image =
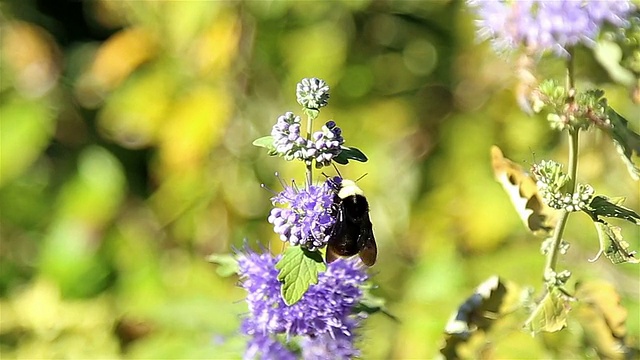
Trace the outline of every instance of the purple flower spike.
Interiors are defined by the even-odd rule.
[[[320,273],[317,284],[311,286],[301,299],[291,306],[286,305],[280,295],[281,284],[277,277],[279,271],[274,267],[281,256],[273,257],[270,253],[259,254],[247,249],[238,255],[239,272],[243,288],[247,291],[248,317],[244,319],[241,329],[243,333],[252,337],[247,346],[244,358],[279,359],[288,359],[292,353],[277,340],[284,339],[289,343],[299,341],[304,359],[345,359],[359,355],[354,346],[355,335],[354,333],[362,317],[353,314],[354,307],[358,304],[362,296],[361,286],[368,278],[358,260],[339,259],[329,264],[326,272]]]
[[[296,360],[296,356],[281,343],[269,336],[257,335],[252,338],[248,343],[243,359],[248,360],[260,359],[287,360]]]
[[[345,360],[351,359],[360,355],[359,351],[354,346],[354,335],[346,335],[343,333],[337,333],[333,338],[329,335],[325,335],[313,338],[306,338],[301,341],[302,357],[306,360],[324,360],[328,359]]]
[[[286,205],[284,208],[276,207],[272,209],[268,218],[268,222],[274,225],[274,230],[280,237],[282,241],[288,242],[292,245],[299,245],[313,251],[325,246],[329,239],[331,230],[335,221],[333,213],[333,205],[335,192],[329,183],[325,182],[321,185],[314,185],[298,190],[293,187],[287,187],[271,199],[273,204]]]
[[[278,118],[276,123],[272,128],[271,134],[274,140],[275,151],[284,156],[285,160],[302,159],[303,145],[307,142],[302,136],[300,131],[301,125],[301,118],[291,112],[287,112]]]
[[[478,29],[478,35],[481,40],[491,39],[496,49],[501,50],[513,49],[523,46],[534,52],[542,53],[549,50],[562,57],[567,57],[569,47],[579,44],[593,46],[605,22],[617,27],[625,27],[628,23],[627,16],[635,10],[635,6],[627,0],[591,1],[563,0],[551,0],[547,1],[537,0],[502,1],[488,0],[466,0],[469,5],[479,17],[476,23]]]

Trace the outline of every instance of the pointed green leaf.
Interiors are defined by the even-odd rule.
[[[347,165],[349,160],[343,150],[337,156],[333,158],[333,161],[339,164],[343,165]]]
[[[312,284],[317,284],[318,280],[318,272],[326,271],[326,265],[323,260],[321,254],[317,251],[312,252],[304,249],[298,246],[289,246],[276,266],[279,271],[278,278],[282,283],[281,293],[284,300],[287,305],[292,305],[301,299],[304,294]]]
[[[613,139],[617,149],[626,165],[632,178],[635,180],[640,180],[640,169],[633,161],[635,152],[635,157],[640,156],[640,135],[628,128],[628,121],[623,117],[611,108],[609,107],[607,112],[612,128],[604,129],[609,131]]]
[[[232,275],[237,274],[239,269],[237,259],[233,255],[229,254],[212,254],[207,257],[207,261],[216,264],[220,266],[216,269],[217,274],[223,277],[227,277]]]
[[[274,140],[272,136],[268,135],[269,136],[264,136],[254,140],[252,144],[255,146],[262,147],[267,149],[270,156],[274,156],[278,154],[274,145]]]
[[[604,196],[595,196],[590,203],[587,209],[582,210],[585,212],[595,221],[599,221],[601,217],[612,217],[626,220],[640,226],[640,215],[632,210],[622,206],[625,198],[616,198],[610,199]]]
[[[525,323],[525,328],[533,333],[546,332],[555,332],[564,328],[567,324],[567,315],[570,309],[569,303],[572,299],[566,295],[558,287],[552,287],[535,309]]]
[[[365,162],[369,160],[364,153],[360,149],[349,147],[341,146],[341,152],[332,160],[339,164],[344,165],[348,164],[349,160],[353,160],[361,162]]]
[[[623,239],[620,228],[609,224],[602,220],[594,222],[598,234],[600,245],[600,249],[595,258],[589,261],[596,261],[602,253],[614,264],[627,263],[640,263],[639,259],[635,258],[635,251],[629,251],[629,244]]]
[[[343,155],[348,159],[357,161],[361,162],[365,162],[369,160],[368,159],[364,153],[360,150],[358,148],[352,147],[347,147],[343,146],[342,149],[341,154],[345,154]]]

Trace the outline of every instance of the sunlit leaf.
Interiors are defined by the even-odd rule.
[[[283,253],[283,257],[276,263],[276,268],[280,271],[277,278],[282,282],[281,293],[284,300],[287,305],[291,305],[299,301],[306,292],[310,285],[318,283],[318,273],[326,270],[326,266],[319,251],[313,252],[303,249],[298,246],[291,246]]]
[[[508,289],[498,276],[493,276],[478,286],[475,293],[465,300],[451,317],[446,325],[445,330],[446,337],[444,346],[440,349],[440,353],[448,359],[455,359],[460,358],[460,347],[469,341],[479,331],[486,332],[500,316],[500,309]]]
[[[640,135],[636,133],[628,127],[628,121],[609,106],[607,113],[611,122],[611,128],[607,129],[610,133],[613,139],[617,149],[626,165],[632,178],[635,180],[640,180],[640,168],[633,161],[634,157],[640,156]]]
[[[640,263],[640,260],[635,257],[635,251],[629,251],[629,244],[623,239],[620,228],[609,224],[603,220],[595,221],[594,222],[599,237],[600,249],[597,255],[589,261],[596,261],[602,253],[614,264],[627,263]]]
[[[126,27],[125,29],[118,32],[102,43],[95,56],[95,58],[87,77],[91,79],[91,85],[95,86],[98,91],[112,90],[122,83],[133,71],[143,63],[154,57],[158,50],[158,40],[151,32],[148,28],[140,27]]]
[[[0,155],[0,186],[18,175],[34,162],[47,145],[54,131],[53,117],[57,114],[49,109],[50,105],[45,102],[33,102],[15,98],[8,98],[0,104],[0,144],[1,148]]]
[[[255,146],[262,147],[267,149],[270,156],[273,156],[277,154],[276,149],[274,145],[274,141],[273,136],[269,135],[268,136],[264,136],[257,139],[251,143]]]
[[[491,146],[491,156],[492,166],[496,180],[500,183],[510,199],[519,216],[523,222],[526,228],[534,234],[542,236],[549,236],[551,231],[555,226],[557,220],[555,211],[545,204],[540,194],[534,178],[525,172],[521,166],[506,158],[499,147]]]
[[[533,333],[546,332],[554,332],[563,329],[567,324],[567,315],[570,309],[570,304],[571,298],[565,294],[557,287],[552,287],[541,301],[525,323],[525,328]]]
[[[159,132],[166,124],[167,118],[172,106],[177,85],[176,79],[166,69],[162,64],[149,64],[149,65],[133,73],[126,81],[115,88],[104,101],[104,105],[99,110],[97,116],[98,123],[101,134],[110,140],[114,141],[127,148],[143,148],[157,143]]]
[[[620,296],[612,285],[602,281],[576,285],[576,298],[578,302],[575,309],[575,315],[584,330],[585,339],[596,351],[600,358],[615,359],[631,358],[630,350],[625,345],[627,311],[620,303]]]
[[[93,145],[84,150],[79,157],[77,174],[66,182],[59,193],[54,212],[54,218],[40,247],[40,271],[48,277],[57,281],[63,295],[87,295],[99,290],[108,280],[109,267],[105,258],[99,256],[97,241],[101,241],[101,229],[111,222],[118,213],[126,190],[125,176],[120,162],[108,150]]]
[[[233,101],[228,92],[220,87],[203,85],[204,86],[194,86],[187,91],[181,92],[179,96],[171,102],[170,112],[164,116],[163,126],[159,128],[158,138],[160,149],[160,158],[167,171],[172,172],[190,170],[194,168],[199,169],[207,159],[212,149],[219,145],[224,138],[226,125],[229,120],[233,105]]]
[[[636,78],[631,70],[624,68],[620,63],[623,57],[623,53],[620,45],[604,36],[602,36],[596,43],[596,45],[593,49],[593,53],[596,60],[600,63],[612,79],[619,83],[629,87],[633,86],[634,82]]]
[[[207,261],[214,263],[219,265],[216,270],[219,276],[226,277],[237,274],[239,269],[237,259],[231,254],[212,254],[207,257]]]

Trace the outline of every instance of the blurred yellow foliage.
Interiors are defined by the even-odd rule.
[[[253,139],[269,134],[277,116],[289,110],[302,115],[295,100],[295,84],[303,77],[322,77],[331,87],[331,100],[315,123],[317,130],[331,118],[342,128],[347,145],[362,149],[370,161],[338,168],[346,178],[357,179],[367,196],[379,249],[379,262],[370,270],[376,293],[388,299],[387,307],[401,322],[375,315],[364,323],[361,340],[362,358],[431,358],[437,355],[448,317],[481,281],[496,273],[521,285],[541,286],[543,261],[538,240],[528,235],[492,173],[488,149],[498,143],[511,159],[525,167],[546,157],[566,161],[566,141],[551,132],[544,118],[524,115],[516,102],[517,71],[508,58],[491,55],[489,46],[476,44],[471,14],[460,10],[460,2],[290,1],[217,2],[205,1],[98,1],[31,2],[2,4],[0,56],[0,307],[0,350],[5,358],[240,358],[246,340],[237,333],[246,306],[236,278],[221,278],[205,257],[213,252],[225,253],[246,245],[278,253],[284,246],[267,221],[272,193],[260,187],[261,182],[280,192],[276,170],[286,182],[303,180],[304,164],[284,162],[251,145]],[[569,222],[567,237],[573,248],[562,261],[579,278],[603,276],[613,280],[628,311],[627,333],[637,338],[640,329],[638,268],[586,262],[597,250],[597,237],[577,219]],[[584,135],[579,175],[602,193],[628,197],[625,205],[636,210],[640,204],[638,184],[630,180],[609,139],[592,133]],[[523,314],[514,314],[516,321],[483,338],[492,342],[485,355],[494,358],[549,357],[551,346],[520,331]],[[606,88],[608,99],[630,121],[631,128],[640,129],[639,109],[616,84]],[[562,64],[542,61],[542,76],[563,78]],[[637,250],[640,229],[621,223],[629,246]],[[587,61],[578,70],[579,78],[602,71]],[[145,331],[125,333],[128,325]],[[325,178],[316,170],[313,181]]]

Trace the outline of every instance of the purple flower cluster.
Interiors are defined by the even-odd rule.
[[[474,9],[479,18],[476,23],[479,29],[478,34],[482,40],[491,39],[498,50],[514,49],[523,46],[532,51],[541,53],[550,50],[558,55],[566,57],[568,55],[567,48],[580,43],[592,47],[605,22],[617,27],[624,27],[627,23],[626,17],[636,8],[629,0],[588,1],[568,0],[529,0],[505,1],[466,0],[470,7]]]
[[[344,139],[341,134],[341,130],[334,121],[329,121],[322,127],[322,131],[317,131],[312,135],[313,140],[308,143],[307,155],[309,156],[306,160],[307,164],[311,164],[311,159],[315,160],[317,168],[330,165],[333,158],[339,155],[341,151],[341,146],[344,142]]]
[[[354,344],[355,336],[354,331],[358,326],[360,317],[351,313],[362,297],[361,285],[367,280],[367,275],[356,260],[340,259],[328,265],[327,271],[319,274],[317,284],[311,286],[301,299],[290,307],[286,305],[280,294],[281,286],[275,266],[281,256],[274,257],[268,253],[258,254],[248,249],[238,255],[239,272],[242,282],[242,286],[247,292],[247,301],[249,308],[249,316],[243,320],[241,329],[244,334],[251,336],[244,358],[281,359],[295,358],[294,353],[278,340],[283,337],[288,344],[298,340],[302,346],[302,358],[307,359],[347,359],[358,354]]]
[[[288,242],[292,245],[299,245],[313,251],[325,246],[329,239],[331,230],[335,221],[333,213],[333,204],[335,192],[328,181],[320,185],[311,185],[300,190],[294,187],[287,187],[271,199],[273,204],[286,205],[284,208],[276,207],[272,209],[268,218],[268,222],[274,225],[274,231],[279,234],[282,241]]]
[[[316,78],[304,78],[297,84],[296,93],[297,102],[305,108],[310,109],[318,109],[327,105],[330,96],[329,91],[329,87],[323,80]]]
[[[341,130],[334,121],[329,121],[323,126],[322,130],[312,134],[311,139],[308,140],[303,137],[300,130],[301,123],[300,116],[295,116],[292,112],[287,112],[279,117],[272,129],[271,134],[274,140],[274,146],[277,152],[287,160],[299,159],[305,161],[309,166],[315,160],[317,168],[330,165],[332,160],[342,151],[341,147],[344,142]]]
[[[301,134],[301,118],[290,111],[278,117],[276,124],[272,128],[271,134],[274,140],[274,147],[279,154],[283,155],[286,160],[300,159],[304,159],[304,149],[307,142]]]

